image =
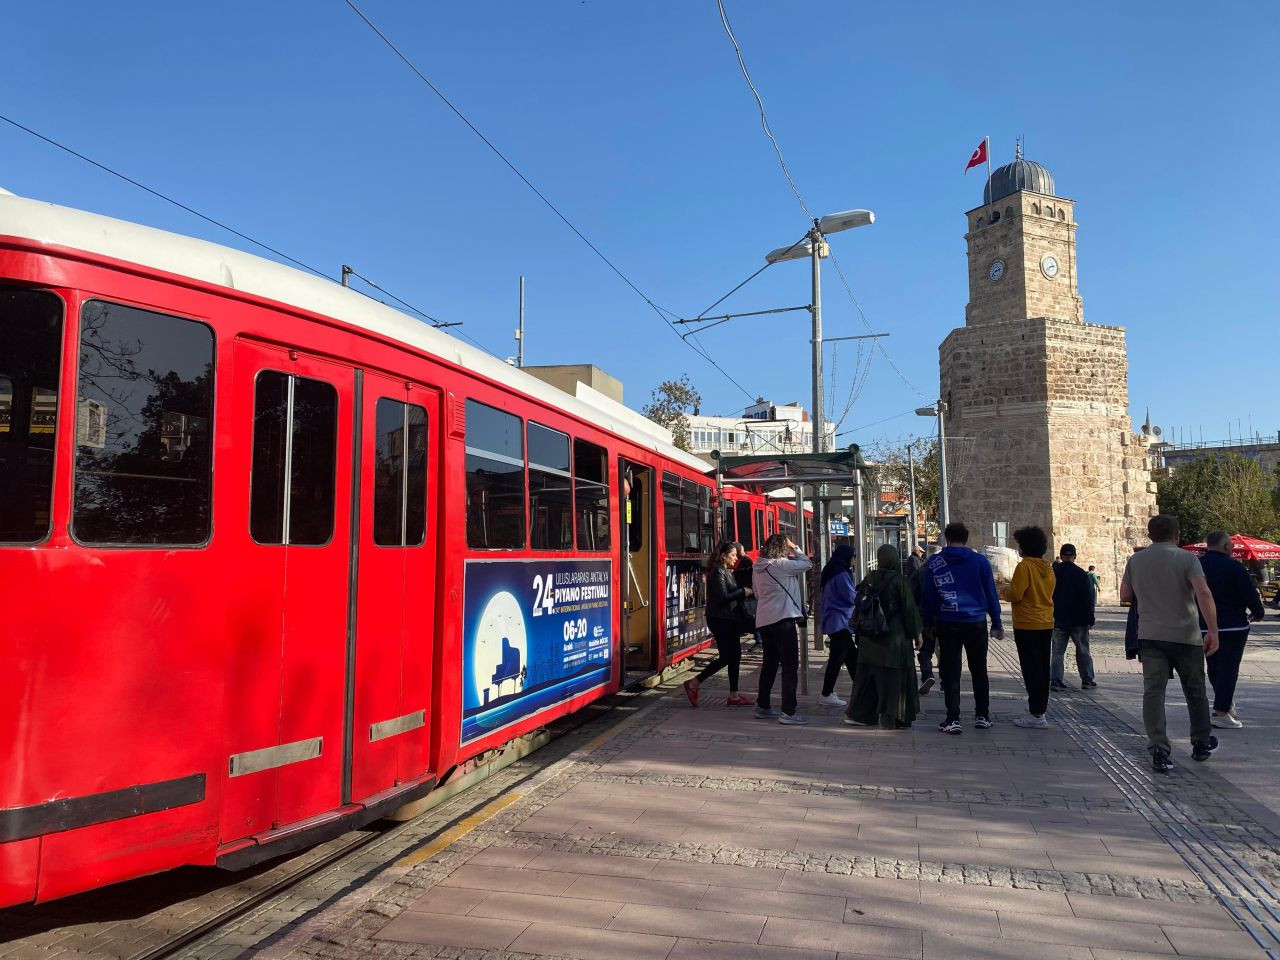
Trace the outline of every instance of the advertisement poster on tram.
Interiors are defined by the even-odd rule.
[[[463,691],[462,742],[481,738],[542,710],[608,682],[611,674],[612,624],[611,604],[612,562],[608,560],[533,560],[469,561],[465,562],[463,616]]]
[[[679,651],[697,644],[711,636],[705,620],[705,581],[702,559],[670,559],[666,565],[666,639],[668,655],[672,656]]]

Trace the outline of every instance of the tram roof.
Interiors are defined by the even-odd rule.
[[[108,257],[257,296],[344,322],[399,342],[516,389],[528,395],[634,441],[702,473],[707,473],[707,463],[669,443],[669,433],[629,408],[588,388],[573,396],[404,313],[330,280],[236,249],[126,221],[10,194],[0,189],[0,237],[11,236]]]

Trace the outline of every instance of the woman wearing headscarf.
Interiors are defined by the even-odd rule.
[[[765,541],[753,573],[757,602],[756,625],[762,636],[763,657],[759,678],[759,688],[754,716],[760,719],[776,718],[779,723],[801,725],[809,723],[808,718],[798,713],[796,696],[799,654],[797,624],[806,616],[803,604],[803,588],[799,576],[812,569],[810,559],[784,534],[774,534]],[[781,714],[771,706],[771,693],[780,666],[782,674],[781,693]]]
[[[696,708],[699,704],[699,687],[702,682],[727,667],[729,684],[728,706],[751,706],[753,701],[738,694],[741,656],[739,604],[753,592],[736,584],[732,571],[738,560],[737,543],[725,542],[708,558],[706,569],[707,598],[706,603],[706,622],[716,642],[717,656],[702,668],[698,674],[683,685],[691,705]]]
[[[877,633],[858,632],[858,660],[852,696],[844,717],[846,723],[867,726],[878,724],[883,729],[908,729],[919,712],[920,703],[916,677],[914,651],[919,648],[923,624],[909,581],[902,575],[898,549],[886,543],[877,550],[877,569],[868,575],[858,587],[858,595],[865,600],[871,593],[878,597],[885,620],[885,631]]]
[[[829,639],[829,657],[825,670],[821,696],[817,702],[828,705],[844,707],[847,703],[834,692],[842,666],[847,668],[850,678],[854,679],[857,662],[857,648],[850,629],[850,620],[853,613],[856,591],[851,569],[855,552],[849,544],[841,544],[834,549],[831,558],[822,570],[820,580],[821,604],[821,630]]]

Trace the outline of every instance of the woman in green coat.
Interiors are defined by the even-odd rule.
[[[887,625],[886,632],[872,635],[860,632],[857,637],[859,656],[852,697],[844,716],[845,723],[865,726],[878,725],[885,729],[908,729],[921,708],[916,676],[914,651],[919,649],[923,625],[909,581],[902,575],[898,550],[889,544],[877,549],[877,570],[869,574],[858,588],[858,598],[860,605],[867,590],[878,595]]]

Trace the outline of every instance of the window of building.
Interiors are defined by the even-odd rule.
[[[525,546],[525,488],[523,428],[520,418],[472,400],[467,400],[465,409],[466,423],[466,497],[468,546],[481,549],[514,549]]]
[[[144,544],[190,546],[206,543],[211,532],[212,456],[212,424],[214,395],[214,335],[204,323],[102,301],[88,301],[81,311],[74,494],[72,533],[80,542],[96,544]]]
[[[263,544],[313,546],[327,544],[333,535],[337,452],[337,391],[330,383],[265,369],[258,374],[255,386],[254,424],[250,498],[250,532],[255,541]]]
[[[1008,547],[1009,527],[1008,522],[1002,521],[993,521],[992,526],[992,545],[1000,547]]]
[[[426,412],[422,406],[379,397],[375,407],[376,433],[374,445],[373,536],[375,544],[383,546],[418,546],[425,542],[426,508]]]
[[[46,291],[0,288],[0,542],[34,543],[47,538],[50,528],[58,388],[60,383],[63,304],[59,297]]]
[[[751,507],[749,503],[744,501],[739,501],[735,504],[736,518],[737,541],[741,543],[746,550],[750,551],[755,549],[755,542],[751,520]]]
[[[577,546],[580,551],[607,551],[610,547],[609,501],[607,481],[607,462],[605,449],[582,439],[575,439],[573,447],[574,461],[574,492],[577,521]]]
[[[529,492],[531,545],[533,549],[554,550],[573,550],[573,535],[572,476],[570,470],[570,439],[567,434],[530,422],[528,428]]]

